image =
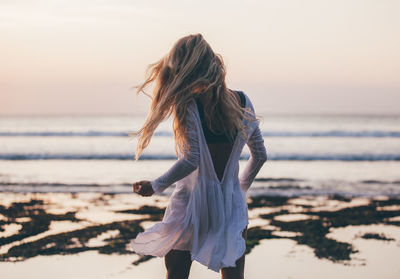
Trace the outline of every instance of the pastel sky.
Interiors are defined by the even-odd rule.
[[[146,66],[162,57],[180,37],[193,33],[202,33],[215,51],[223,56],[227,67],[227,84],[229,88],[245,91],[253,101],[257,112],[264,113],[356,113],[380,114],[400,113],[400,0],[330,0],[223,1],[213,0],[191,1],[126,1],[120,0],[10,1],[0,0],[0,115],[74,114],[145,114],[149,104],[148,97],[142,96],[136,99],[134,90],[128,88],[143,81]]]

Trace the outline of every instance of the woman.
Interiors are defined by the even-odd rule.
[[[171,196],[162,221],[141,233],[130,243],[135,252],[142,255],[165,256],[165,263],[167,270],[167,278],[188,278],[192,261],[195,260],[217,272],[221,271],[223,278],[244,278],[245,239],[248,222],[248,210],[246,200],[246,192],[260,169],[267,159],[267,155],[252,103],[244,92],[229,90],[225,84],[225,68],[221,55],[215,54],[200,33],[184,37],[177,41],[169,53],[159,61],[149,66],[148,77],[142,85],[137,87],[139,93],[149,84],[155,81],[150,111],[143,127],[135,134],[140,136],[137,146],[136,159],[138,159],[142,151],[148,144],[158,124],[172,114],[174,118],[173,125],[176,151],[178,159],[166,173],[152,181],[139,181],[133,184],[133,191],[145,197],[161,193],[174,182],[176,186]],[[246,142],[249,147],[251,156],[239,179],[239,157]]]

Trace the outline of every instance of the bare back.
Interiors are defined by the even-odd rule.
[[[220,181],[222,180],[225,168],[228,161],[233,148],[234,143],[232,142],[221,142],[213,143],[207,142],[207,145],[213,162],[214,168],[218,178]],[[234,94],[239,105],[241,101],[238,93],[232,90],[230,91],[235,93]],[[200,100],[201,102],[201,98],[199,98]]]

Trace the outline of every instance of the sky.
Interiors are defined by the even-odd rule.
[[[148,97],[141,95],[137,97],[131,87],[143,81],[147,65],[158,60],[167,53],[178,39],[189,34],[201,33],[216,53],[222,54],[227,70],[226,82],[229,88],[244,91],[252,100],[257,113],[301,114],[400,114],[400,0],[311,0],[241,1],[229,0],[175,1],[70,0],[62,1],[13,1],[0,0],[0,115],[45,115],[146,114],[150,103]]]

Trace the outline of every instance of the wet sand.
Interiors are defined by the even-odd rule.
[[[60,279],[73,277],[100,278],[135,278],[142,275],[151,278],[165,278],[165,270],[163,259],[149,256],[141,257],[130,250],[129,243],[137,234],[161,219],[169,198],[166,196],[140,197],[134,194],[71,193],[0,193],[0,263],[2,278],[49,278],[55,276]],[[263,196],[248,198],[250,223],[248,231],[245,274],[247,278],[320,278],[322,271],[325,278],[400,278],[400,268],[398,261],[400,254],[400,198],[390,198],[382,196],[371,198],[334,196],[305,196],[297,197]],[[221,276],[194,261],[190,278],[219,278]]]

